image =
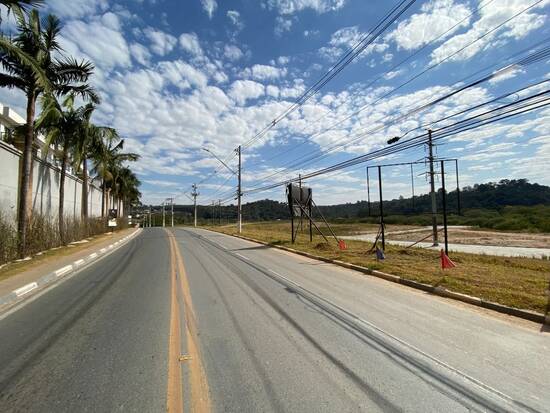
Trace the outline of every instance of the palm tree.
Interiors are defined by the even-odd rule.
[[[0,4],[6,7],[8,13],[15,11],[27,11],[31,7],[36,7],[41,6],[44,2],[44,0],[0,0]],[[2,17],[0,14],[0,24],[2,21]]]
[[[60,22],[58,18],[49,14],[42,24],[37,10],[32,10],[27,17],[15,7],[14,12],[17,18],[17,34],[12,40],[2,37],[0,43],[0,64],[5,73],[0,73],[0,87],[17,88],[23,91],[27,97],[26,118],[24,134],[23,154],[18,211],[19,254],[24,257],[26,246],[26,239],[28,226],[32,216],[32,188],[33,146],[35,133],[34,124],[36,101],[41,94],[48,91],[57,95],[63,95],[72,91],[84,97],[88,97],[94,102],[98,102],[99,98],[86,83],[93,72],[93,65],[87,61],[79,62],[72,58],[63,56],[57,40],[60,30]]]
[[[139,155],[132,153],[122,153],[124,142],[116,133],[114,136],[107,136],[106,139],[96,142],[97,147],[94,149],[92,158],[93,164],[93,170],[96,174],[96,178],[100,178],[102,182],[102,217],[104,217],[108,208],[108,200],[106,196],[108,190],[111,190],[113,185],[118,175],[118,170],[124,162],[131,161],[135,161],[139,159]]]
[[[69,93],[61,105],[53,95],[47,93],[42,99],[42,105],[43,109],[41,114],[37,120],[35,126],[38,131],[43,131],[46,133],[45,148],[46,153],[52,145],[60,148],[61,167],[59,189],[59,217],[58,215],[60,239],[63,245],[65,242],[64,211],[65,179],[67,166],[70,154],[75,148],[78,138],[88,121],[91,114],[94,109],[94,105],[90,103],[86,105],[76,108],[74,107],[75,93]]]
[[[88,217],[88,191],[89,193],[88,183],[89,179],[88,174],[88,159],[95,157],[95,152],[100,147],[99,142],[118,140],[118,136],[115,129],[103,126],[98,126],[90,122],[89,118],[76,138],[73,153],[73,165],[75,169],[80,172],[81,167],[82,186],[81,207],[81,218],[85,221]]]
[[[135,202],[139,202],[141,194],[138,189],[141,183],[135,174],[127,167],[121,167],[116,173],[115,188],[117,197],[119,201],[119,211],[122,203],[122,208],[125,212],[128,206]]]

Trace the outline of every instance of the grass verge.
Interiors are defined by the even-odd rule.
[[[299,233],[297,242],[293,245],[290,240],[290,224],[285,222],[267,223],[244,224],[242,235],[272,244],[285,246],[326,258],[339,260],[400,276],[404,278],[435,286],[442,286],[449,290],[479,297],[486,300],[521,309],[531,310],[544,314],[548,309],[548,291],[550,280],[550,261],[525,258],[512,258],[460,253],[452,253],[451,258],[457,264],[456,268],[443,271],[440,267],[438,252],[419,248],[407,248],[396,246],[386,246],[386,260],[377,262],[374,254],[368,254],[371,244],[366,242],[346,240],[347,250],[340,252],[333,239],[328,246],[320,235],[315,235],[311,244],[305,229],[303,234]],[[212,230],[232,235],[238,233],[234,225],[232,226],[208,227]]]

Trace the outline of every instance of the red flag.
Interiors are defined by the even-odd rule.
[[[456,267],[456,264],[445,254],[443,249],[441,249],[440,254],[441,265],[442,269],[444,269]]]
[[[346,250],[347,248],[347,247],[344,240],[339,240],[338,242],[338,246],[340,250]]]

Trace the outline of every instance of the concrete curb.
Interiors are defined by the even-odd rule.
[[[472,305],[489,309],[501,313],[529,320],[537,323],[550,325],[550,314],[546,315],[529,310],[519,309],[488,301],[481,298],[468,295],[448,290],[443,287],[425,284],[390,274],[349,263],[338,260],[333,260],[283,246],[270,244],[266,242],[243,236],[221,233],[228,235],[275,248],[336,265],[397,283],[433,294],[456,300]]]
[[[67,265],[41,277],[37,280],[21,287],[4,296],[0,297],[0,308],[19,300],[28,295],[35,290],[39,290],[63,277],[64,277],[74,272],[84,266],[94,262],[105,256],[107,252],[113,252],[115,247],[120,247],[125,244],[139,233],[142,229],[136,229],[135,231],[105,248],[104,248],[87,256],[86,258],[78,260],[69,265]]]

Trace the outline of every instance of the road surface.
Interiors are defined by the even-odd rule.
[[[471,307],[347,270],[227,236],[202,230],[149,228],[115,252],[63,282],[0,315],[0,411],[60,412],[163,411],[268,412],[375,412],[550,411],[550,337],[527,323],[516,323]]]

